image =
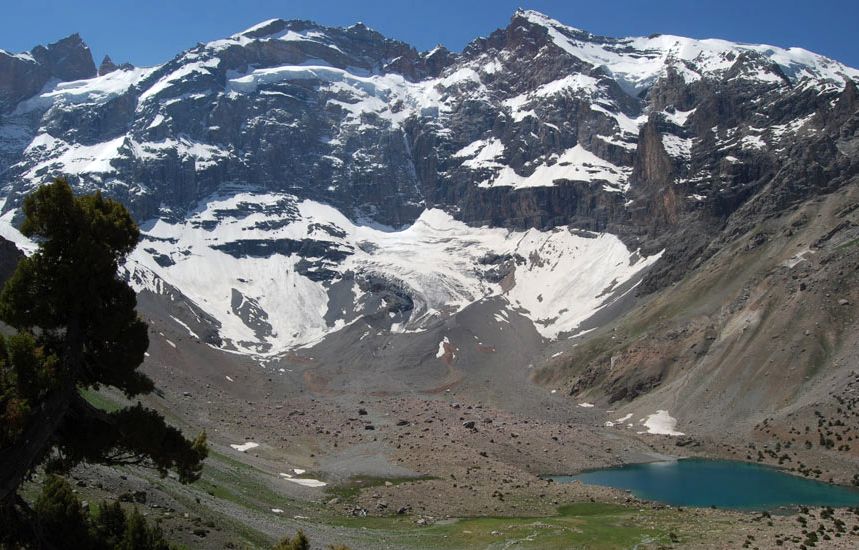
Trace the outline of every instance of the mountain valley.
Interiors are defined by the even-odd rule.
[[[806,50],[659,35],[625,39],[597,36],[532,11],[519,10],[506,26],[454,53],[441,46],[423,53],[359,24],[344,29],[276,19],[188,50],[156,68],[95,62],[79,35],[17,55],[0,50],[0,268],[38,246],[20,233],[22,199],[39,186],[63,175],[79,193],[99,192],[126,205],[141,226],[141,241],[121,270],[149,327],[150,346],[142,368],[160,391],[142,400],[187,432],[207,431],[211,453],[202,479],[190,487],[135,467],[81,466],[73,472],[82,496],[131,495],[188,547],[265,547],[288,531],[303,528],[316,544],[346,543],[352,548],[522,547],[727,547],[796,547],[807,535],[790,512],[766,516],[734,511],[666,507],[611,488],[553,482],[544,476],[677,457],[704,457],[765,463],[819,481],[858,485],[859,438],[859,71]],[[859,516],[845,508],[831,515],[812,509],[820,523],[846,524],[830,547],[850,548],[859,532]],[[131,402],[117,390],[90,393],[93,404],[108,408]]]

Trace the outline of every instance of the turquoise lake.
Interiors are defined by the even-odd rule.
[[[576,480],[586,484],[607,486],[630,491],[639,498],[656,501],[676,506],[699,507],[715,506],[721,508],[763,510],[799,505],[840,507],[859,506],[859,490],[806,479],[784,473],[776,469],[759,465],[733,461],[694,459],[628,465],[621,467],[590,471],[572,476],[551,476],[557,482],[570,482]]]

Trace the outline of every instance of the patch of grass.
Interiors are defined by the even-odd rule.
[[[215,507],[202,507],[185,492],[181,491],[170,491],[168,487],[161,485],[162,490],[168,493],[187,508],[193,510],[202,517],[206,517],[213,520],[220,526],[222,530],[244,541],[240,548],[270,548],[275,541],[270,537],[252,527],[249,523],[238,520]],[[195,483],[198,489],[203,489],[202,480]],[[249,509],[245,503],[240,502],[239,505]]]
[[[416,526],[413,518],[393,517],[340,518],[334,522],[348,528],[377,531],[373,534],[380,543],[415,548],[438,548],[457,549],[480,548],[501,548],[562,549],[580,548],[601,549],[657,547],[683,541],[686,537],[679,533],[684,529],[695,528],[675,510],[641,510],[611,504],[589,503],[577,503],[559,508],[557,515],[548,517],[480,517],[441,522],[425,527]]]
[[[250,508],[257,506],[268,509],[278,507],[283,508],[287,498],[273,490],[259,476],[267,475],[255,470],[254,468],[210,449],[209,457],[204,466],[203,474],[197,485],[200,489],[217,498],[231,502],[241,507]]]
[[[90,389],[85,389],[80,392],[84,399],[94,406],[104,411],[111,412],[121,409],[123,406],[101,392]]]
[[[841,244],[836,247],[836,250],[841,250],[853,247],[859,244],[859,238],[856,238]]]
[[[272,489],[271,485],[275,480],[269,481],[270,475],[211,448],[200,479],[188,487],[180,485],[175,481],[154,476],[146,476],[149,482],[204,518],[212,519],[226,532],[244,541],[242,548],[270,548],[274,542],[271,536],[260,530],[256,521],[240,521],[226,509],[241,509],[240,516],[249,517],[268,517],[272,508],[301,511],[307,506],[296,506],[296,502]],[[215,498],[215,502],[205,497],[202,503],[194,497],[203,497],[203,493]]]
[[[388,483],[395,486],[407,483],[437,479],[431,476],[405,477],[398,477],[392,478],[369,476],[361,476],[349,479],[347,482],[335,485],[330,485],[326,487],[325,492],[333,497],[337,497],[344,502],[353,502],[358,496],[363,489],[382,486]]]
[[[583,502],[581,503],[575,503],[562,506],[558,509],[558,514],[562,516],[574,516],[578,517],[616,515],[617,514],[627,513],[629,509],[614,504],[602,503]]]
[[[626,348],[630,343],[611,340],[611,335],[606,334],[594,337],[569,350],[568,356],[559,364],[550,364],[537,370],[534,378],[535,382],[542,384],[550,384],[560,379],[574,375],[583,370],[596,359],[609,353],[617,353],[620,348]]]
[[[816,376],[829,362],[833,354],[835,346],[829,339],[825,333],[821,332],[815,332],[813,344],[811,347],[811,354],[809,366],[806,372],[807,376],[812,377]]]

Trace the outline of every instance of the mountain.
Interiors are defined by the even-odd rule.
[[[144,239],[125,270],[149,316],[216,350],[256,358],[264,365],[303,353],[315,359],[320,380],[371,390],[425,389],[458,382],[500,360],[516,368],[534,367],[534,379],[578,396],[646,412],[670,408],[686,432],[709,433],[724,426],[719,416],[696,425],[694,401],[717,413],[729,403],[753,421],[817,401],[853,356],[856,219],[855,194],[859,164],[859,71],[805,50],[662,35],[620,39],[593,35],[532,11],[517,11],[507,26],[455,53],[441,47],[423,53],[361,25],[333,29],[305,21],[270,20],[225,39],[199,45],[154,68],[116,65],[107,57],[97,72],[89,51],[77,35],[23,55],[0,52],[0,181],[4,196],[0,234],[25,249],[31,245],[14,229],[24,195],[62,173],[82,192],[100,191],[127,204],[141,223]],[[774,389],[757,390],[762,374],[746,362],[794,361],[792,315],[827,327],[795,371],[767,371]],[[816,279],[814,297],[787,292],[805,277]],[[824,314],[834,296],[848,303]],[[780,314],[788,295],[797,303]]]

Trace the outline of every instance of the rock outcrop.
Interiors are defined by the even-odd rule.
[[[63,81],[71,81],[95,77],[97,73],[90,50],[77,33],[46,46],[37,46],[28,53],[14,54],[0,50],[0,113],[10,110],[19,102],[35,95],[52,79]]]

